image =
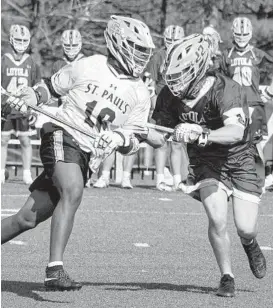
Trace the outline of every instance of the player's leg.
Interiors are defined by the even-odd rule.
[[[229,236],[227,230],[227,218],[228,206],[227,193],[222,189],[215,185],[206,187],[200,189],[200,196],[209,220],[208,233],[209,240],[214,252],[221,274],[221,280],[217,295],[221,296],[230,297],[234,296],[234,278],[231,267],[230,246],[230,241]]]
[[[168,152],[168,143],[166,142],[162,147],[155,149],[155,156],[156,176],[156,186],[158,190],[165,191],[171,191],[172,189],[170,186],[166,185],[165,181],[164,170],[166,163]]]
[[[149,176],[151,173],[152,172],[148,170],[153,164],[153,160],[154,150],[152,146],[151,148],[151,146],[147,144],[145,149],[144,150],[144,165],[146,169],[144,172],[145,177],[146,176]]]
[[[264,174],[259,172],[257,168],[257,163],[255,160],[255,148],[252,156],[251,154],[251,150],[237,162],[241,164],[241,170],[239,170],[237,165],[237,173],[234,173],[233,180],[234,189],[233,196],[233,201],[234,219],[238,234],[240,236],[243,247],[247,255],[252,273],[258,278],[263,278],[266,273],[266,260],[256,240],[257,232],[257,223],[260,198],[264,181]]]
[[[22,117],[17,119],[16,120],[16,135],[17,135],[21,145],[22,158],[23,170],[23,179],[24,183],[28,185],[32,183],[33,182],[31,174],[32,151],[30,136],[36,134],[36,130],[30,127],[29,125],[28,118],[26,117]]]
[[[7,157],[7,151],[8,143],[10,139],[11,133],[13,132],[13,128],[12,121],[10,120],[4,121],[6,120],[2,120],[1,123],[1,183],[5,183],[5,169]]]
[[[50,196],[48,192],[44,191],[34,190],[28,198],[26,202],[22,208],[15,214],[6,218],[1,221],[1,244],[3,244],[19,235],[20,234],[30,229],[34,228],[40,223],[51,217],[54,210],[56,204]]]
[[[186,181],[187,177],[189,173],[188,169],[189,165],[189,160],[187,152],[187,144],[183,143],[182,142],[181,159],[181,179],[182,181]]]
[[[181,154],[182,148],[182,143],[175,142],[171,142],[171,151],[170,155],[171,171],[172,169],[174,183],[173,187],[175,190],[178,189],[178,186],[181,182],[181,170],[182,158]]]
[[[131,183],[131,174],[134,163],[136,158],[136,154],[132,155],[126,156],[124,156],[123,163],[123,175],[121,185],[122,188],[128,189],[132,189],[133,187]]]
[[[73,227],[76,212],[81,202],[83,193],[84,185],[83,174],[79,165],[75,163],[66,163],[59,160],[55,165],[54,172],[52,178],[54,184],[58,190],[60,195],[60,199],[56,207],[52,216],[51,225],[50,250],[49,263],[46,269],[45,287],[49,290],[61,290],[59,291],[68,290],[78,290],[82,287],[81,283],[73,281],[66,272],[63,267],[63,255]]]
[[[111,169],[114,164],[115,158],[115,154],[114,152],[106,158],[103,163],[102,168],[101,174],[99,178],[93,186],[95,188],[105,188],[109,186],[110,178],[110,173]]]
[[[32,148],[31,144],[30,137],[25,135],[19,135],[18,138],[20,142],[21,146],[22,159],[23,169],[23,179],[24,183],[28,185],[32,183],[31,169],[32,153]]]

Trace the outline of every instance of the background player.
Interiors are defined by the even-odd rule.
[[[41,78],[40,70],[31,55],[26,52],[30,43],[30,33],[27,27],[22,25],[12,25],[10,29],[10,41],[11,51],[4,54],[2,58],[1,77],[1,86],[10,93],[14,93],[24,87],[28,86],[32,86],[39,81]],[[12,134],[18,137],[21,145],[22,152],[23,174],[23,180],[27,185],[32,183],[31,169],[32,151],[32,147],[30,141],[30,136],[36,134],[36,129],[29,126],[29,116],[24,116],[15,110],[13,110],[6,120],[1,120],[1,182],[5,183],[5,168],[7,156],[7,147]]]
[[[184,180],[187,174],[187,158],[186,153],[185,146],[180,143],[171,142],[164,145],[164,146],[155,150],[156,179],[156,185],[157,189],[162,190],[169,191],[173,189],[166,184],[166,175],[164,175],[164,171],[168,154],[168,149],[170,146],[170,160],[171,168],[173,175],[173,182],[175,190],[181,181],[181,169],[184,165],[183,172]],[[153,84],[151,85],[155,87],[155,95],[152,99],[152,104],[155,110],[154,114],[161,108],[156,100],[158,95],[165,84],[165,82],[162,76],[162,68],[164,61],[167,49],[173,42],[180,40],[184,37],[184,30],[182,27],[175,25],[170,25],[165,29],[164,34],[164,48],[155,53],[147,67],[147,71],[151,74],[150,78],[153,80]],[[157,121],[156,124],[161,125]],[[152,115],[152,119],[155,120],[155,119]]]
[[[263,61],[266,60],[273,63],[273,58],[271,57],[263,51],[251,45],[250,41],[252,37],[252,25],[250,20],[245,17],[238,17],[234,19],[232,27],[233,37],[233,47],[223,52],[222,62],[221,60],[220,68],[224,74],[228,76],[238,83],[246,94],[247,101],[249,106],[251,115],[250,126],[252,133],[251,139],[252,137],[257,145],[260,157],[263,157],[262,151],[258,143],[262,140],[262,136],[267,134],[267,124],[264,105],[261,98],[259,90],[260,80],[260,68],[263,64]],[[257,154],[257,165],[259,163],[261,175],[264,173],[264,169],[263,162],[259,159]]]
[[[67,95],[66,101],[57,113],[58,117],[80,127],[90,133],[100,133],[100,138],[95,140],[63,125],[57,125],[52,122],[45,123],[41,132],[42,137],[40,153],[44,167],[44,171],[33,183],[30,188],[31,194],[22,209],[16,214],[2,221],[2,244],[25,231],[35,227],[41,222],[52,216],[49,263],[46,269],[45,285],[48,289],[57,290],[77,290],[83,287],[80,283],[73,281],[63,269],[63,254],[72,230],[76,211],[80,204],[86,179],[90,155],[96,157],[97,148],[103,150],[108,154],[117,148],[124,154],[131,154],[138,150],[139,146],[138,140],[131,132],[136,131],[144,138],[147,134],[146,124],[150,107],[149,103],[150,99],[148,90],[139,77],[143,72],[151,56],[154,46],[149,29],[143,22],[131,18],[119,16],[112,16],[105,31],[105,37],[109,53],[108,57],[97,55],[85,58],[67,65],[50,78],[23,93],[21,98],[9,98],[8,103],[23,111],[27,109],[24,100],[28,102],[38,101],[38,103],[47,102],[51,96],[57,97]],[[121,128],[114,131],[103,131],[109,122]]]
[[[82,47],[82,39],[81,35],[79,31],[75,29],[68,29],[70,30],[66,30],[62,33],[61,42],[62,40],[62,45],[64,56],[53,63],[52,71],[52,75],[59,71],[62,67],[74,61],[76,61],[84,57],[84,55],[81,51]]]
[[[234,277],[232,272],[230,254],[230,243],[227,226],[228,200],[230,196],[233,205],[234,219],[237,231],[249,260],[250,267],[254,275],[258,278],[264,277],[266,273],[266,261],[256,240],[259,203],[262,190],[262,182],[255,169],[255,146],[244,139],[247,120],[244,111],[249,111],[244,103],[241,88],[236,82],[219,74],[208,76],[210,57],[210,44],[202,35],[192,35],[173,45],[168,50],[164,70],[165,79],[167,84],[160,93],[158,99],[165,101],[165,107],[156,115],[164,126],[174,127],[174,139],[179,142],[186,141],[190,164],[189,170],[188,185],[180,184],[181,189],[202,201],[209,221],[208,235],[222,276],[217,295],[229,297],[234,296]]]
[[[82,39],[81,35],[79,31],[75,29],[68,29],[70,30],[65,30],[62,34],[61,39],[63,51],[64,54],[63,57],[57,60],[53,63],[52,70],[52,75],[59,71],[60,69],[66,65],[78,60],[84,57],[84,55],[81,51],[82,47]],[[65,99],[65,97],[61,97],[58,101],[58,106],[60,106]]]

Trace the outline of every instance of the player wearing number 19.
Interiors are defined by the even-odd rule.
[[[30,42],[30,33],[27,27],[20,25],[12,25],[10,31],[10,39],[11,51],[4,54],[2,58],[1,77],[1,86],[10,93],[13,93],[19,90],[23,87],[32,86],[41,79],[40,69],[33,59],[31,55],[27,53]],[[7,146],[12,133],[17,136],[20,142],[22,150],[23,172],[23,179],[26,184],[30,184],[32,181],[30,170],[31,166],[32,153],[32,149],[29,136],[36,134],[36,130],[29,125],[29,118],[14,110],[13,110],[6,120],[1,120],[1,182],[5,183],[5,168],[7,153]]]
[[[57,114],[59,118],[77,126],[92,134],[96,133],[101,136],[97,141],[71,128],[49,122],[43,126],[40,152],[45,171],[33,182],[30,188],[31,194],[23,207],[17,214],[2,220],[2,244],[25,231],[35,227],[41,222],[52,216],[49,263],[46,269],[45,287],[49,289],[56,290],[77,290],[82,287],[81,283],[73,281],[63,269],[63,254],[72,230],[75,214],[80,204],[86,179],[90,154],[96,152],[94,147],[99,147],[109,154],[115,149],[120,150],[124,155],[136,152],[139,147],[138,138],[130,132],[137,130],[143,138],[147,132],[146,125],[150,107],[150,99],[149,92],[140,77],[151,56],[154,46],[149,29],[144,23],[135,19],[119,16],[112,16],[105,31],[105,36],[109,53],[108,57],[101,55],[96,55],[81,59],[66,66],[44,82],[28,89],[29,97],[24,94],[17,100],[10,97],[7,103],[15,106],[22,111],[27,108],[24,102],[41,104],[48,101],[52,96],[57,97],[66,95],[66,100],[62,107]],[[113,131],[104,131],[109,122],[120,128]]]

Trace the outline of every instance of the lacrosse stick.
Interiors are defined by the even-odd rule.
[[[147,127],[150,128],[163,132],[173,134],[174,130],[174,129],[163,126],[158,125],[150,123],[147,123]]]
[[[95,134],[93,134],[84,130],[80,127],[70,123],[65,120],[62,119],[43,109],[42,108],[32,104],[28,103],[26,103],[27,107],[48,117],[58,122],[83,134],[94,139],[98,136]],[[1,88],[1,94],[3,94],[9,97],[15,97],[12,95],[8,92],[2,87]]]

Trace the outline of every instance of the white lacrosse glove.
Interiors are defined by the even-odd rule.
[[[178,125],[174,128],[173,139],[174,141],[178,142],[193,143],[198,140],[198,145],[203,146],[207,145],[209,130],[205,129],[201,126],[197,124],[183,123]]]
[[[28,107],[24,100],[18,97],[12,96],[11,96],[6,100],[6,104],[10,106],[11,108],[16,110],[24,114],[26,114],[28,109]]]
[[[121,147],[123,146],[125,142],[125,138],[124,137],[121,133],[113,131],[104,131],[106,132],[102,132],[95,140],[93,145],[95,149],[99,149],[103,150],[106,156],[110,155],[111,153],[119,147]]]

